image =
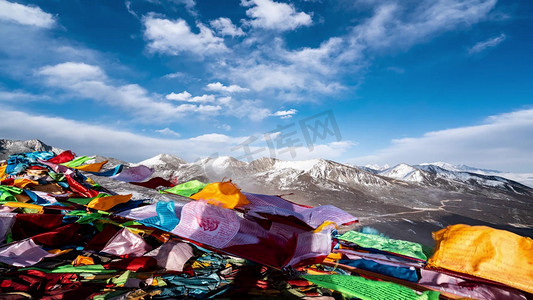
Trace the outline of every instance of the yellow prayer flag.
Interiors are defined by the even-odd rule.
[[[468,274],[502,283],[533,294],[533,240],[527,237],[523,237],[507,231],[499,230],[484,226],[471,226],[459,224],[450,226],[432,234],[437,244],[434,255],[428,261],[428,266],[435,268],[441,268]]]
[[[40,184],[36,181],[26,178],[18,178],[14,180],[14,182],[13,186],[21,188],[25,188],[27,185],[31,184],[35,185],[39,185]]]

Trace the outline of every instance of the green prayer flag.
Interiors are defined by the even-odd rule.
[[[5,201],[12,202],[16,202],[17,200],[14,195],[15,194],[21,194],[23,191],[23,189],[17,187],[2,185],[0,185],[0,201],[7,202]]]
[[[356,231],[349,231],[338,238],[344,240],[364,248],[370,248],[399,254],[423,260],[428,260],[421,245],[413,242],[392,239],[377,235],[361,233]]]
[[[71,202],[78,204],[85,205],[89,204],[90,202],[99,197],[93,197],[91,198],[69,198],[68,201]]]
[[[192,195],[197,193],[204,188],[207,184],[201,182],[197,180],[192,180],[162,191],[159,192],[162,193],[168,193],[177,194],[182,196],[189,197]]]
[[[58,173],[51,171],[47,173],[54,181],[58,182],[65,181],[66,179],[64,174],[62,173]]]
[[[302,277],[319,286],[340,292],[345,295],[352,297],[356,297],[365,300],[385,299],[390,300],[398,299],[407,300],[439,300],[439,292],[432,291],[418,292],[406,287],[394,283],[381,281],[375,281],[358,276],[333,274],[331,275],[306,275]]]
[[[129,278],[136,278],[137,276],[137,274],[129,270],[127,270],[119,276],[117,277],[113,277],[108,279],[107,282],[108,284],[111,283],[117,286],[122,286],[126,283]]]
[[[82,273],[97,274],[116,273],[116,270],[112,270],[106,269],[101,265],[85,265],[77,266],[67,265],[63,265],[51,270],[50,269],[34,268],[34,267],[19,269],[22,270],[39,270],[46,273]]]
[[[60,164],[68,167],[75,167],[79,166],[85,162],[95,158],[93,155],[93,157],[81,156],[82,157],[78,157],[68,162]]]

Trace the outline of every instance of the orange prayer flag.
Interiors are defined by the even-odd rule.
[[[91,172],[100,172],[100,171],[104,165],[109,161],[107,160],[97,163],[83,165],[75,167],[73,167],[73,168],[84,171]]]
[[[92,257],[82,256],[83,255],[78,255],[74,261],[72,263],[73,266],[88,265],[94,265],[94,261]]]
[[[133,194],[130,194],[126,195],[117,195],[101,197],[96,198],[87,204],[87,207],[99,210],[107,211],[108,210],[119,204],[127,202],[131,199],[132,195]]]
[[[225,182],[210,183],[206,186],[199,192],[191,196],[190,198],[197,200],[203,199],[204,200],[211,204],[223,207],[232,209],[239,206],[245,205],[250,203],[237,187],[237,186],[230,181]]]

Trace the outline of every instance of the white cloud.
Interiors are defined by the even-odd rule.
[[[383,4],[376,8],[375,13],[370,19],[354,28],[351,38],[351,45],[358,47],[362,45],[366,48],[375,49],[389,48],[393,47],[398,48],[405,48],[426,40],[435,34],[462,26],[466,27],[478,22],[487,16],[490,11],[494,8],[497,0],[439,0],[437,1],[429,0],[423,2],[412,10],[409,14],[405,14],[405,9],[398,4],[392,3]]]
[[[338,37],[333,37],[324,42],[317,48],[309,48],[307,47],[292,51],[282,51],[280,52],[287,61],[297,66],[302,70],[308,70],[313,72],[317,72],[324,75],[337,73],[338,67],[338,63],[336,62],[336,58],[343,50],[343,39]]]
[[[484,124],[472,126],[429,132],[420,137],[393,140],[390,147],[380,150],[376,154],[352,159],[351,162],[361,165],[372,163],[382,164],[387,163],[392,165],[402,162],[413,164],[435,161],[444,161],[454,164],[464,164],[484,168],[520,172],[531,172],[533,168],[533,158],[531,150],[533,146],[533,108],[489,117]]]
[[[312,20],[310,15],[303,12],[297,12],[293,5],[267,0],[249,0],[251,1],[241,0],[241,5],[245,7],[252,7],[246,10],[246,15],[252,19],[245,22],[253,27],[282,31],[293,30],[301,26],[308,26],[312,24]]]
[[[50,28],[55,25],[55,21],[52,15],[43,11],[39,7],[35,6],[28,6],[17,3],[14,3],[3,0],[0,0],[0,20],[5,20],[18,23],[23,25],[27,25],[39,27],[44,28]]]
[[[221,143],[231,143],[233,139],[229,136],[222,134],[214,133],[210,133],[212,134],[206,134],[195,137],[190,139],[192,141],[210,142]]]
[[[200,31],[198,34],[193,33],[184,19],[171,20],[159,18],[153,15],[149,15],[142,18],[145,28],[144,35],[145,39],[149,42],[147,46],[150,52],[156,52],[171,55],[177,55],[183,52],[188,52],[199,55],[204,55],[224,52],[228,51],[223,39],[214,35],[211,29],[200,23],[196,24]]]
[[[237,85],[224,86],[223,84],[219,82],[214,82],[216,83],[209,83],[206,87],[207,90],[219,92],[235,93],[240,92],[245,92],[249,91],[249,89],[241,87]]]
[[[102,70],[98,66],[90,65],[83,63],[67,62],[53,66],[46,66],[39,69],[36,73],[44,77],[48,85],[61,88],[66,91],[70,92],[69,96],[79,99],[90,99],[103,102],[109,105],[122,108],[134,115],[138,116],[140,121],[149,122],[161,122],[178,119],[187,115],[193,112],[209,115],[217,114],[221,107],[217,105],[202,105],[188,104],[174,105],[170,103],[160,101],[159,96],[154,95],[150,95],[148,91],[136,84],[118,85],[113,85]]]
[[[44,95],[38,95],[32,94],[22,91],[0,91],[0,102],[12,102],[21,103],[33,101],[48,101],[52,100],[50,96]]]
[[[134,17],[139,18],[137,14],[135,12],[131,7],[131,1],[125,1],[125,3],[124,3],[128,12],[129,13],[134,16]]]
[[[489,48],[492,48],[497,46],[505,40],[506,38],[505,34],[500,34],[500,35],[481,42],[476,43],[475,45],[468,50],[469,54],[473,54],[481,52]]]
[[[205,94],[201,96],[197,96],[193,97],[189,92],[185,91],[181,93],[173,93],[166,95],[166,99],[191,103],[215,103],[219,115],[225,115],[238,118],[247,118],[253,121],[260,121],[272,115],[270,109],[264,108],[262,102],[258,100],[241,100],[243,101],[236,100],[229,96],[223,97],[216,97],[213,95],[209,95]]]
[[[133,162],[140,161],[161,153],[173,154],[187,160],[192,161],[200,157],[206,157],[218,151],[228,151],[233,146],[242,142],[245,138],[220,135],[204,135],[196,138],[180,139],[156,138],[142,135],[115,128],[61,118],[30,114],[1,107],[4,116],[0,126],[0,132],[2,132],[2,138],[13,139],[32,139],[37,138],[48,144],[65,149],[69,149],[81,155],[90,155],[95,154],[113,157]]]
[[[277,111],[271,114],[271,116],[278,116],[282,118],[282,119],[291,118],[292,116],[293,115],[297,113],[297,110],[295,109],[291,109],[287,110],[283,110]]]
[[[185,77],[186,75],[185,73],[179,72],[173,72],[175,73],[170,73],[163,76],[164,78],[168,78],[169,79]]]
[[[156,132],[165,135],[173,136],[178,137],[182,136],[181,135],[181,134],[177,132],[170,129],[170,128],[167,127],[162,129],[156,130],[154,131]]]
[[[181,93],[172,93],[165,96],[166,99],[170,100],[179,101],[183,101],[193,103],[214,103],[216,102],[223,103],[227,102],[225,97],[217,99],[214,95],[209,94],[205,94],[201,96],[197,96],[193,97],[192,96],[189,92],[185,91]]]
[[[226,131],[230,131],[232,127],[230,125],[226,124],[222,124],[222,125],[217,126],[217,128],[222,129]]]
[[[222,17],[215,20],[210,21],[210,25],[221,35],[226,36],[233,36],[231,37],[243,36],[245,35],[244,31],[240,28],[236,27],[229,18],[226,18]]]
[[[274,65],[260,64],[256,64],[253,62],[250,64],[244,64],[231,69],[231,73],[233,77],[246,82],[254,91],[262,91],[269,88],[274,88],[287,90],[300,89],[305,88],[305,78],[308,77],[297,70],[295,66],[279,64]]]
[[[244,100],[239,102],[235,102],[230,105],[231,108],[230,113],[235,116],[241,118],[246,117],[253,121],[260,121],[270,116],[271,112],[269,109],[263,107],[261,101],[257,100]]]
[[[74,83],[82,81],[102,81],[106,79],[105,73],[101,69],[100,67],[83,63],[75,62],[67,62],[51,66],[46,66],[39,69],[37,73],[41,75],[44,75],[55,84],[59,84]]]
[[[410,1],[411,7],[407,7],[404,1],[393,2],[389,1],[385,3],[378,1],[371,3],[375,8],[373,14],[352,28],[346,35],[328,38],[317,47],[307,47],[288,51],[281,38],[275,39],[269,44],[263,44],[243,57],[239,56],[225,61],[226,63],[216,75],[221,77],[228,74],[233,81],[242,82],[248,87],[255,91],[275,90],[279,93],[300,94],[299,99],[312,99],[316,97],[305,97],[305,93],[314,94],[333,94],[347,89],[342,79],[348,73],[353,81],[357,80],[372,61],[372,56],[404,50],[418,43],[423,43],[440,33],[458,28],[465,28],[486,18],[495,5],[496,0],[427,0],[415,3]],[[261,43],[260,38],[255,38],[254,44]],[[255,2],[250,1],[243,4],[250,6]]]
[[[192,96],[189,92],[185,91],[181,93],[172,93],[165,96],[165,98],[169,100],[182,101],[188,101]]]
[[[195,6],[196,5],[196,1],[194,0],[172,0],[178,3],[184,4],[185,6],[188,10],[192,10]]]

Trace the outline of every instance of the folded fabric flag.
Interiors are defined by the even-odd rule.
[[[124,167],[121,172],[115,175],[109,177],[116,180],[118,180],[128,182],[140,182],[144,181],[152,175],[154,171],[150,168],[146,166],[142,165],[138,165],[140,166],[131,167],[127,167],[129,168]]]
[[[98,194],[98,192],[92,189],[86,187],[82,184],[74,179],[71,175],[66,175],[66,179],[68,183],[70,190],[79,194],[85,197],[96,197]]]
[[[38,162],[48,167],[56,173],[61,174],[67,175],[75,173],[74,172],[74,171],[68,167],[65,166],[60,164],[56,164],[49,161],[39,159]]]
[[[59,164],[71,168],[79,166],[86,162],[95,158],[93,155],[93,157],[81,156],[65,163],[64,163]]]
[[[436,244],[435,254],[428,261],[428,267],[441,268],[472,275],[502,283],[533,294],[533,240],[513,233],[484,226],[472,226],[457,224],[433,233]]]
[[[361,269],[366,270],[401,279],[413,282],[417,282],[419,279],[415,268],[403,267],[387,265],[382,264],[375,262],[371,260],[363,259],[359,259],[355,260],[339,260],[338,263]]]
[[[146,256],[140,257],[133,257],[119,260],[115,260],[107,264],[103,265],[106,269],[117,269],[133,271],[138,272],[144,272],[148,271],[153,270],[157,267],[158,263],[155,258]]]
[[[340,292],[351,297],[356,297],[364,300],[383,299],[397,299],[408,300],[412,299],[423,300],[438,300],[440,293],[433,291],[426,291],[422,293],[418,293],[406,287],[394,283],[381,281],[375,281],[358,276],[350,275],[340,275],[334,274],[332,275],[309,275],[301,276],[305,279],[320,286]]]
[[[286,262],[285,265],[294,266],[300,263],[305,260],[313,259],[315,263],[319,263],[323,261],[331,252],[332,244],[332,237],[331,232],[332,228],[326,228],[321,232],[316,233],[314,232],[304,232],[297,235],[296,246],[291,258],[290,261]]]
[[[130,184],[147,187],[148,188],[155,189],[159,187],[171,187],[173,186],[172,182],[169,181],[160,177],[156,177],[144,182],[130,182]]]
[[[175,271],[182,272],[184,264],[193,256],[193,249],[189,244],[177,241],[178,240],[169,240],[164,244],[157,248],[145,254],[145,256],[154,257],[157,261],[158,266],[162,267],[169,271]]]
[[[242,192],[250,203],[243,206],[243,208],[251,209],[257,207],[272,206],[291,211],[296,212],[303,212],[308,208],[312,208],[312,206],[307,206],[294,203],[283,198],[279,196],[269,195],[256,194],[244,192]]]
[[[92,201],[87,204],[87,207],[100,210],[106,211],[110,209],[119,204],[127,202],[131,199],[132,195],[133,194],[129,194],[127,195],[118,195],[99,197],[94,198]]]
[[[362,233],[354,231],[349,231],[338,238],[344,240],[364,248],[369,248],[395,253],[414,258],[417,258],[421,260],[427,260],[427,258],[423,251],[422,246],[419,244],[407,241],[391,239],[382,236]]]
[[[31,266],[37,263],[41,260],[46,257],[51,257],[56,255],[50,253],[46,251],[40,246],[36,244],[32,239],[26,239],[21,241],[16,242],[0,247],[0,262],[11,265],[19,267],[26,267]]]
[[[162,191],[159,192],[162,193],[170,193],[180,195],[185,197],[189,197],[192,195],[197,193],[203,189],[203,188],[208,185],[204,183],[197,180],[193,180],[186,182],[175,186],[169,189],[166,189]]]
[[[325,205],[312,208],[307,208],[301,209],[297,212],[272,206],[253,206],[250,210],[246,212],[246,216],[254,216],[260,218],[264,217],[268,219],[272,219],[277,221],[290,223],[295,221],[298,223],[303,223],[313,229],[315,229],[325,222],[328,221],[339,225],[352,223],[357,221],[358,219],[350,214],[332,205]]]
[[[14,223],[16,219],[16,213],[0,213],[0,244],[3,242],[11,228]]]
[[[63,215],[55,214],[37,214],[33,213],[31,214],[17,214],[15,222],[11,229],[12,236],[14,240],[20,240],[53,230],[61,226],[63,218]]]
[[[181,211],[180,223],[170,232],[179,236],[207,245],[217,248],[221,248],[229,242],[239,232],[239,221],[235,211],[211,205],[204,202],[193,201],[184,205]]]
[[[84,171],[91,172],[100,172],[100,171],[104,165],[109,161],[105,160],[104,161],[97,163],[82,165],[73,167],[73,168]]]
[[[69,245],[76,244],[81,240],[81,235],[78,233],[82,226],[77,223],[72,223],[67,225],[62,226],[55,229],[32,237],[32,240],[37,244],[49,247],[61,247]]]
[[[126,228],[122,228],[114,237],[110,239],[105,247],[100,251],[118,256],[127,255],[134,257],[138,257],[151,250],[153,248],[147,243],[138,235],[133,233]]]
[[[65,151],[64,151],[58,155],[52,158],[48,159],[48,161],[55,164],[59,164],[68,162],[74,159],[75,155],[72,151],[68,150],[67,150]]]
[[[180,222],[176,214],[174,202],[167,202],[161,201],[156,204],[156,208],[157,216],[149,217],[138,221],[143,224],[161,229],[167,231],[172,231],[176,226]]]
[[[1,185],[0,186],[0,201],[17,201],[15,195],[21,194],[24,190],[21,188],[11,186]]]
[[[109,224],[104,227],[102,231],[97,234],[88,242],[84,248],[85,250],[100,251],[107,245],[111,238],[112,239],[119,231],[119,227]]]
[[[250,203],[246,198],[235,185],[230,181],[227,182],[220,182],[212,183],[207,185],[199,192],[191,196],[190,198],[197,200],[203,199],[204,200],[211,204],[219,206],[226,208],[231,208],[231,209],[245,205]]]
[[[113,168],[105,171],[99,172],[94,172],[88,171],[91,173],[98,176],[102,176],[109,177],[119,174],[122,170],[124,166],[121,163]]]
[[[26,186],[31,184],[32,185],[37,185],[39,184],[37,181],[26,178],[18,178],[14,180],[13,186],[21,188],[25,188]]]
[[[24,171],[31,164],[37,163],[40,160],[46,160],[51,158],[56,155],[49,151],[44,151],[42,152],[29,152],[17,154],[10,155],[7,161],[7,165],[5,171],[8,175],[16,175]]]
[[[166,214],[161,215],[158,211],[165,210],[171,210],[167,207],[162,207],[156,203],[152,204],[146,205],[122,211],[116,214],[121,217],[127,218],[139,221],[146,220],[149,222],[152,222],[147,219],[157,220],[161,220],[159,219]],[[173,209],[177,219],[179,220],[178,216],[181,216],[181,211],[183,207],[186,203],[180,202],[170,202],[174,205]],[[165,224],[167,222],[162,221],[162,224]],[[157,223],[149,223],[151,224],[155,224]],[[165,202],[161,201],[164,203],[169,203]]]
[[[6,172],[6,170],[7,164],[5,163],[0,163],[0,182],[6,179],[8,175]]]
[[[437,271],[426,269],[420,269],[421,278],[419,284],[433,289],[470,299],[498,300],[502,299],[511,300],[527,300],[527,298],[519,291],[513,288],[487,284],[476,281],[468,280],[442,273]]]

